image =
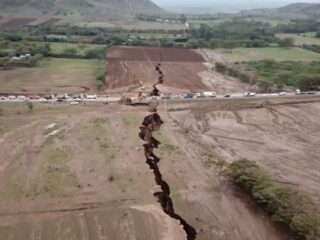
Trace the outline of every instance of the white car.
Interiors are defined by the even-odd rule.
[[[87,95],[86,98],[89,99],[97,99],[97,95],[93,94],[95,95]]]
[[[244,97],[253,97],[257,94],[254,92],[245,92],[244,95]]]
[[[44,98],[40,98],[39,101],[40,103],[44,103],[48,102],[48,100]]]
[[[281,92],[280,91],[279,96],[285,96],[286,94],[286,92]]]
[[[23,101],[27,98],[25,96],[21,95],[16,98],[19,100]]]
[[[72,101],[71,103],[70,101],[70,105],[78,105],[80,103],[76,101]]]
[[[8,96],[8,98],[9,100],[13,100],[17,98],[16,96],[12,95]]]

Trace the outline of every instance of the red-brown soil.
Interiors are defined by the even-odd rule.
[[[161,69],[164,75],[164,84],[160,86],[162,92],[179,92],[198,91],[211,90],[221,94],[236,92],[241,92],[249,89],[250,85],[241,82],[237,79],[220,74],[214,70],[214,66],[205,59],[201,52],[189,49],[146,47],[136,47],[120,46],[109,49],[107,53],[106,80],[106,92],[135,92],[145,88],[149,90],[158,76],[154,69],[155,65],[161,62]]]
[[[13,19],[12,19],[8,21],[1,24],[2,27],[9,28],[16,28],[28,25],[30,23],[36,20],[36,18],[15,18]]]
[[[62,19],[59,18],[52,18],[45,20],[46,21],[40,23],[40,25],[45,26],[52,26],[54,25]]]

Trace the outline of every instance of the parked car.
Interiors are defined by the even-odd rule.
[[[186,96],[185,94],[183,98],[186,99],[190,99],[194,97],[194,94],[192,93],[187,93]]]
[[[9,95],[7,99],[12,100],[16,99],[17,97],[13,95]]]
[[[228,98],[231,96],[228,94],[223,97]]]
[[[244,95],[244,97],[253,97],[257,94],[254,92],[245,92]]]
[[[78,105],[80,103],[76,101],[72,101],[71,103],[70,101],[70,105]]]
[[[86,94],[86,98],[89,99],[97,99],[97,95],[93,94],[93,95],[88,94],[87,96]]]
[[[281,92],[280,91],[279,96],[284,96],[288,93],[284,92]]]
[[[203,98],[207,97],[203,94],[205,93],[200,92],[199,93],[195,93],[194,96],[194,97],[199,98]]]

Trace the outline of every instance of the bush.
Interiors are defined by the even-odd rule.
[[[243,159],[244,160],[237,161],[231,164],[228,169],[228,173],[235,183],[236,183],[254,198],[257,202],[259,204],[272,214],[272,219],[277,222],[279,222],[287,226],[298,239],[312,240],[316,240],[320,238],[320,218],[316,208],[309,198],[299,193],[295,190],[291,188],[281,186],[254,162]]]
[[[224,63],[218,62],[216,62],[215,65],[216,71],[217,71],[224,74],[227,72],[227,67]]]

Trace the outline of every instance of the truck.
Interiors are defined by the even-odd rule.
[[[216,92],[212,91],[211,92],[207,91],[202,93],[204,94],[203,95],[208,98],[212,98],[216,97],[217,93],[216,95]]]

